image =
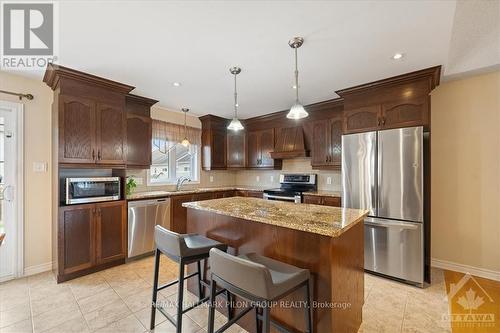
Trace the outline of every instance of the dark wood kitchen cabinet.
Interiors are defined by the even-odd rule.
[[[87,167],[94,165],[116,167],[125,167],[127,140],[125,106],[125,97],[134,87],[50,63],[42,80],[54,90],[53,115],[54,127],[58,134],[58,140],[54,143],[59,163],[65,165],[81,165]]]
[[[246,136],[244,131],[236,131],[227,130],[227,168],[235,168],[233,169],[244,168],[246,165]]]
[[[126,97],[126,107],[125,105],[127,122],[127,156],[126,161],[127,167],[140,168],[149,168],[151,164],[152,152],[152,120],[150,114],[150,108],[158,101],[140,96],[129,94]]]
[[[123,263],[126,257],[127,239],[126,200],[102,203],[65,206],[59,208],[58,231],[57,236],[58,250],[57,280],[60,282],[95,271],[101,267],[105,268],[111,265]]]
[[[208,115],[199,118],[202,124],[202,166],[203,170],[223,170],[227,168],[226,139],[226,132],[227,120],[218,116]]]
[[[271,154],[274,150],[275,141],[274,132],[274,128],[269,128],[271,129],[266,129],[250,131],[247,132],[247,166],[251,168],[273,168],[278,166],[280,162],[274,160],[271,156]]]
[[[313,121],[311,124],[312,130],[311,165],[314,167],[322,168],[341,169],[341,141],[343,128],[343,122],[342,115],[339,114],[330,119]]]
[[[93,100],[85,98],[73,96],[61,96],[58,101],[59,117],[59,161],[62,163],[95,163],[96,153],[96,112],[95,114],[96,106]]]
[[[430,126],[430,93],[439,83],[441,66],[437,66],[409,73],[337,91],[338,95],[344,99],[344,134],[417,126],[423,126],[426,131]]]
[[[303,199],[303,203],[321,205],[336,207],[341,207],[341,198],[339,197],[330,196],[310,195],[304,194]]]
[[[104,103],[98,103],[96,111],[97,129],[96,135],[97,147],[97,159],[96,163],[100,164],[115,165],[115,164],[124,165],[126,156],[125,154],[126,138],[126,117],[123,105]]]
[[[111,202],[105,203],[96,204],[96,251],[97,263],[100,264],[119,259],[123,259],[126,257],[127,249],[127,234],[126,211],[126,204],[123,202]]]

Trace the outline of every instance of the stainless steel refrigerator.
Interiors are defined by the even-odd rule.
[[[422,286],[424,281],[424,204],[424,135],[422,126],[409,128],[394,129],[347,135],[342,136],[342,167],[343,201],[345,207],[365,209],[369,210],[369,216],[365,221],[365,269],[374,272]]]

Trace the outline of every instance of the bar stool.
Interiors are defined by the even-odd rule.
[[[150,328],[153,331],[155,324],[155,308],[161,313],[176,327],[176,331],[180,333],[182,329],[182,315],[192,309],[209,300],[209,297],[204,297],[204,286],[210,288],[209,284],[205,282],[202,273],[200,262],[208,258],[210,249],[217,249],[222,252],[227,250],[227,245],[205,237],[195,234],[179,234],[168,230],[161,226],[155,225],[155,243],[156,247],[155,256],[154,276],[152,302]],[[177,315],[175,319],[161,307],[157,306],[157,292],[176,284],[178,284]],[[179,279],[168,283],[162,286],[158,286],[158,280],[160,260],[160,256],[162,253],[171,259],[179,263]],[[183,308],[184,286],[184,280],[197,276],[197,284],[199,296],[199,301],[186,308]],[[197,263],[197,271],[189,275],[185,276],[184,271],[185,265]],[[229,318],[231,316],[230,299],[229,292],[224,290],[214,291],[216,295],[225,292],[229,302],[228,307]]]
[[[216,286],[219,286],[238,296],[251,302],[250,306],[231,319],[216,332],[221,333],[254,308],[256,312],[256,325],[259,332],[259,322],[261,318],[263,331],[269,333],[271,323],[283,332],[288,332],[284,327],[270,319],[271,303],[278,300],[303,287],[305,291],[305,312],[306,332],[313,333],[312,320],[312,312],[310,294],[310,275],[309,270],[303,269],[252,253],[247,254],[236,257],[216,249],[210,249],[211,280],[209,310],[208,333],[214,332]],[[262,308],[262,315],[259,315],[258,308]]]

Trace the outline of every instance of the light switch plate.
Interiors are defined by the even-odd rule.
[[[328,176],[330,177],[327,177],[327,185],[331,185],[332,183],[332,177]]]
[[[260,176],[256,176],[256,182],[260,182]]]
[[[209,179],[210,182],[213,182],[214,181],[214,177],[212,176],[210,176]]]
[[[270,177],[270,181],[271,183],[274,182],[274,176],[271,175]]]
[[[48,167],[46,162],[33,162],[33,171],[36,172],[47,172]]]

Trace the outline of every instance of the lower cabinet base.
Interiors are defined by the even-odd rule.
[[[67,274],[59,273],[61,272],[56,271],[57,283],[59,283],[74,279],[83,276],[97,272],[103,270],[116,266],[120,265],[125,264],[125,260],[124,258],[109,262],[99,265],[78,271]]]

